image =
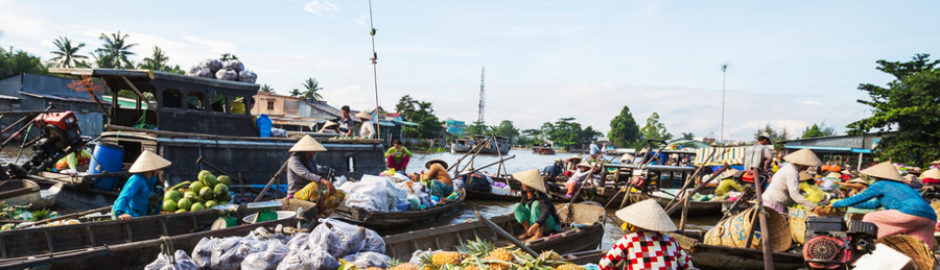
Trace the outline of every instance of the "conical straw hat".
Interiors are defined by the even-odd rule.
[[[856,178],[849,180],[848,183],[859,184],[867,186],[869,185],[869,182],[861,178]]]
[[[904,180],[901,176],[897,169],[890,161],[886,161],[875,165],[860,171],[860,173],[881,179],[897,181],[903,182]]]
[[[627,161],[632,160],[636,157],[635,156],[629,153],[625,153],[621,158],[622,161]]]
[[[129,171],[131,173],[139,173],[158,170],[170,166],[172,162],[149,150],[144,150],[130,168]]]
[[[807,148],[802,149],[784,156],[784,160],[788,162],[800,165],[806,166],[817,167],[823,165],[822,161],[819,159],[813,151]]]
[[[807,181],[814,178],[813,177],[813,176],[808,173],[804,171],[800,171],[802,172],[799,172],[799,182]]]
[[[833,172],[831,172],[825,176],[828,178],[841,178],[842,175],[839,173]]]
[[[338,126],[339,124],[333,121],[329,121],[329,119],[323,126],[323,128],[330,128]]]
[[[648,199],[643,201],[635,203],[617,211],[616,216],[625,222],[640,228],[653,231],[666,232],[676,231],[677,228],[670,218],[660,205],[653,199]]]
[[[369,112],[363,111],[359,111],[355,116],[362,119],[363,121],[368,120],[369,120],[373,117],[372,116]]]
[[[530,170],[514,173],[512,174],[513,178],[521,182],[522,184],[544,193],[548,192],[547,191],[544,181],[541,175],[537,169]]]
[[[289,149],[289,152],[315,152],[326,151],[327,149],[318,142],[312,137],[308,135],[306,135],[298,141],[294,146]]]
[[[445,169],[449,168],[449,167],[448,163],[441,159],[434,159],[427,161],[425,165],[425,168],[430,169],[430,166],[435,163],[438,163],[442,165]]]
[[[929,170],[928,170],[921,174],[921,178],[925,178],[940,179],[940,169],[934,168]]]
[[[586,167],[591,168],[592,166],[590,162],[586,160],[580,160],[582,161],[578,164],[576,165],[579,167]]]

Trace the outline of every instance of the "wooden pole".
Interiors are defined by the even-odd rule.
[[[530,248],[510,234],[486,218],[481,215],[478,211],[474,210],[474,213],[478,220],[483,223],[493,231],[496,235],[501,237],[511,242],[518,247],[533,256],[538,258],[539,253]]]
[[[256,202],[260,200],[270,187],[273,183],[279,179],[279,175],[285,170],[290,160],[291,159],[289,159],[284,162],[280,168],[268,182],[266,185],[253,201],[254,202]]]
[[[121,77],[126,84],[138,95],[138,97],[146,102],[148,106],[148,110],[152,110],[156,111],[157,107],[145,97],[141,91],[125,76],[121,76]],[[117,102],[116,100],[113,102]]]
[[[762,237],[762,249],[764,265],[764,270],[769,270],[774,269],[773,262],[772,253],[770,249],[771,244],[767,224],[765,213],[765,210],[762,204],[762,186],[761,188],[762,181],[760,180],[761,172],[760,168],[755,168],[756,179],[754,187],[756,192],[755,205],[758,211],[756,217],[758,217],[760,229],[764,233]],[[752,220],[751,228],[746,241],[746,248],[750,248],[752,243],[755,231]]]
[[[713,157],[717,151],[712,151],[708,158],[704,161],[703,165],[697,169],[693,174],[689,176],[677,195],[672,198],[669,203],[665,204],[670,207],[675,201],[679,199],[678,196],[686,194],[686,190],[692,182],[694,182],[695,177],[697,176]]]
[[[692,196],[685,196],[683,199],[683,208],[681,214],[679,228],[680,231],[684,231],[685,226],[686,224],[688,211],[690,204],[690,197]]]
[[[686,197],[690,197],[694,194],[695,194],[699,192],[703,189],[718,176],[726,170],[730,168],[726,165],[726,166],[720,169],[714,173],[713,174],[710,178],[701,185],[688,194],[686,194]],[[668,208],[667,213],[668,214],[670,214],[677,210],[680,205],[681,204],[675,204]]]

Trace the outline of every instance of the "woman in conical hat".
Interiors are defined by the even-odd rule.
[[[577,189],[582,185],[583,181],[586,181],[588,177],[591,173],[593,166],[588,160],[582,160],[577,166],[577,171],[572,174],[566,182],[565,186],[566,188],[566,198],[571,198]]]
[[[625,265],[623,269],[694,269],[690,257],[681,247],[677,241],[666,233],[676,231],[676,227],[668,215],[654,199],[649,199],[633,204],[617,211],[615,215],[624,222],[626,233],[599,262],[600,270],[615,270],[618,262],[623,261]]]
[[[359,111],[355,116],[361,119],[361,126],[359,132],[359,137],[363,139],[372,139],[375,134],[375,129],[372,114],[365,111]]]
[[[804,197],[799,191],[799,172],[804,171],[809,167],[817,167],[823,164],[813,151],[807,148],[804,148],[783,157],[787,164],[774,174],[770,183],[767,187],[762,195],[762,199],[765,205],[769,206],[783,215],[787,216],[787,207],[792,201],[811,211],[822,211],[816,209],[817,205]]]
[[[858,208],[875,209],[881,207],[886,210],[871,212],[865,215],[863,221],[877,224],[879,238],[891,235],[902,233],[915,237],[932,247],[935,241],[933,234],[937,218],[936,214],[927,201],[922,198],[919,193],[906,185],[896,167],[890,161],[881,163],[861,171],[860,173],[877,180],[861,193],[832,203],[832,207],[844,207],[853,206]]]
[[[149,203],[149,199],[154,192],[162,193],[162,190],[157,190],[158,174],[163,169],[173,164],[150,150],[144,150],[133,164],[129,170],[133,175],[126,181],[112,207],[112,213],[113,217],[126,221],[132,218],[148,215],[151,211]],[[158,194],[158,198],[163,198],[162,194]]]
[[[525,228],[525,232],[517,237],[521,240],[532,240],[537,239],[548,233],[559,230],[560,226],[560,219],[557,214],[555,208],[547,194],[547,191],[544,180],[537,169],[514,173],[512,177],[522,183],[523,195],[521,202],[513,206],[513,210],[515,218]]]
[[[322,216],[327,215],[344,200],[344,193],[335,189],[330,180],[320,176],[315,160],[318,153],[328,150],[309,135],[305,135],[293,147],[289,149],[291,153],[287,166],[288,198],[303,200],[317,203],[318,213]]]

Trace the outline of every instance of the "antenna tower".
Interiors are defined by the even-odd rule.
[[[485,71],[485,67],[481,67],[481,82],[479,96],[478,114],[478,118],[477,121],[481,123],[485,122],[484,121],[485,97],[485,88],[484,79]]]

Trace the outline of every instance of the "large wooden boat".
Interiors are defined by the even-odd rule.
[[[496,194],[477,191],[467,189],[467,200],[492,201],[513,202],[517,202],[521,201],[522,197],[521,195],[515,195],[509,194],[505,195],[501,194]],[[562,197],[552,195],[552,202],[566,202],[569,201]]]
[[[401,261],[408,261],[415,250],[454,250],[462,243],[478,239],[494,242],[499,246],[510,245],[505,241],[501,241],[493,231],[480,221],[473,221],[463,223],[396,234],[384,237],[386,245],[386,254]],[[590,204],[573,204],[574,211],[572,221],[582,227],[571,227],[567,215],[567,211],[564,204],[557,204],[556,208],[565,225],[562,232],[552,234],[548,236],[524,243],[537,252],[552,250],[561,254],[596,249],[600,246],[604,232],[605,211],[602,207]],[[523,228],[511,214],[490,218],[490,220],[511,234],[515,235],[523,233]]]
[[[553,148],[549,147],[533,147],[532,150],[534,154],[547,155],[552,155],[556,154],[555,150]]]
[[[426,209],[395,212],[375,212],[359,208],[350,207],[343,205],[336,208],[335,213],[341,220],[376,230],[380,232],[388,230],[436,220],[443,216],[457,212],[463,205],[467,195],[465,191],[459,189],[458,194],[458,198],[441,205],[437,205]]]
[[[55,203],[57,194],[61,188],[61,185],[50,190],[43,191],[38,183],[27,179],[11,179],[0,182],[0,201],[9,205],[27,205],[33,209],[49,207]]]
[[[210,209],[200,211],[140,217],[127,221],[113,220],[47,227],[31,228],[0,233],[0,269],[21,269],[47,265],[54,269],[62,268],[77,269],[135,269],[152,262],[160,251],[160,244],[171,243],[175,249],[191,250],[202,237],[219,237],[244,235],[258,227],[271,227],[279,224],[292,225],[297,221],[296,217],[251,224],[247,224],[216,230],[209,229],[217,219],[230,214],[222,210]],[[242,204],[232,215],[240,220],[252,213]]]
[[[118,100],[118,92],[128,92],[132,95],[145,97],[138,98],[134,107],[114,101],[105,113],[109,122],[97,141],[118,145],[123,148],[123,162],[130,165],[143,150],[155,151],[175,164],[164,171],[165,181],[171,185],[187,180],[195,180],[199,170],[208,169],[196,161],[199,157],[230,174],[235,179],[243,179],[245,184],[265,184],[270,177],[276,173],[289,155],[287,151],[299,137],[259,137],[260,132],[251,113],[252,98],[261,86],[256,84],[195,77],[178,74],[146,70],[86,69],[49,69],[53,73],[97,79],[104,82],[112,92],[112,100]],[[334,169],[336,174],[357,178],[365,174],[377,174],[385,168],[383,156],[385,146],[378,140],[334,139],[335,135],[313,134],[329,150],[317,156],[317,164]]]
[[[481,144],[488,144],[479,152],[482,154],[493,154],[491,155],[501,154],[505,155],[512,149],[508,138],[496,136],[498,137],[475,136],[473,139],[461,139],[455,140],[455,142],[451,144],[451,151],[457,153],[464,153],[474,149],[474,146]]]
[[[764,268],[762,251],[758,249],[752,249],[710,245],[707,245],[702,242],[702,232],[689,231],[684,234],[670,233],[679,243],[682,248],[692,256],[693,265],[699,268],[716,269],[740,269],[745,270],[752,269],[756,270]],[[802,254],[779,252],[772,253],[774,265],[774,269],[798,269],[804,267],[804,260]]]

